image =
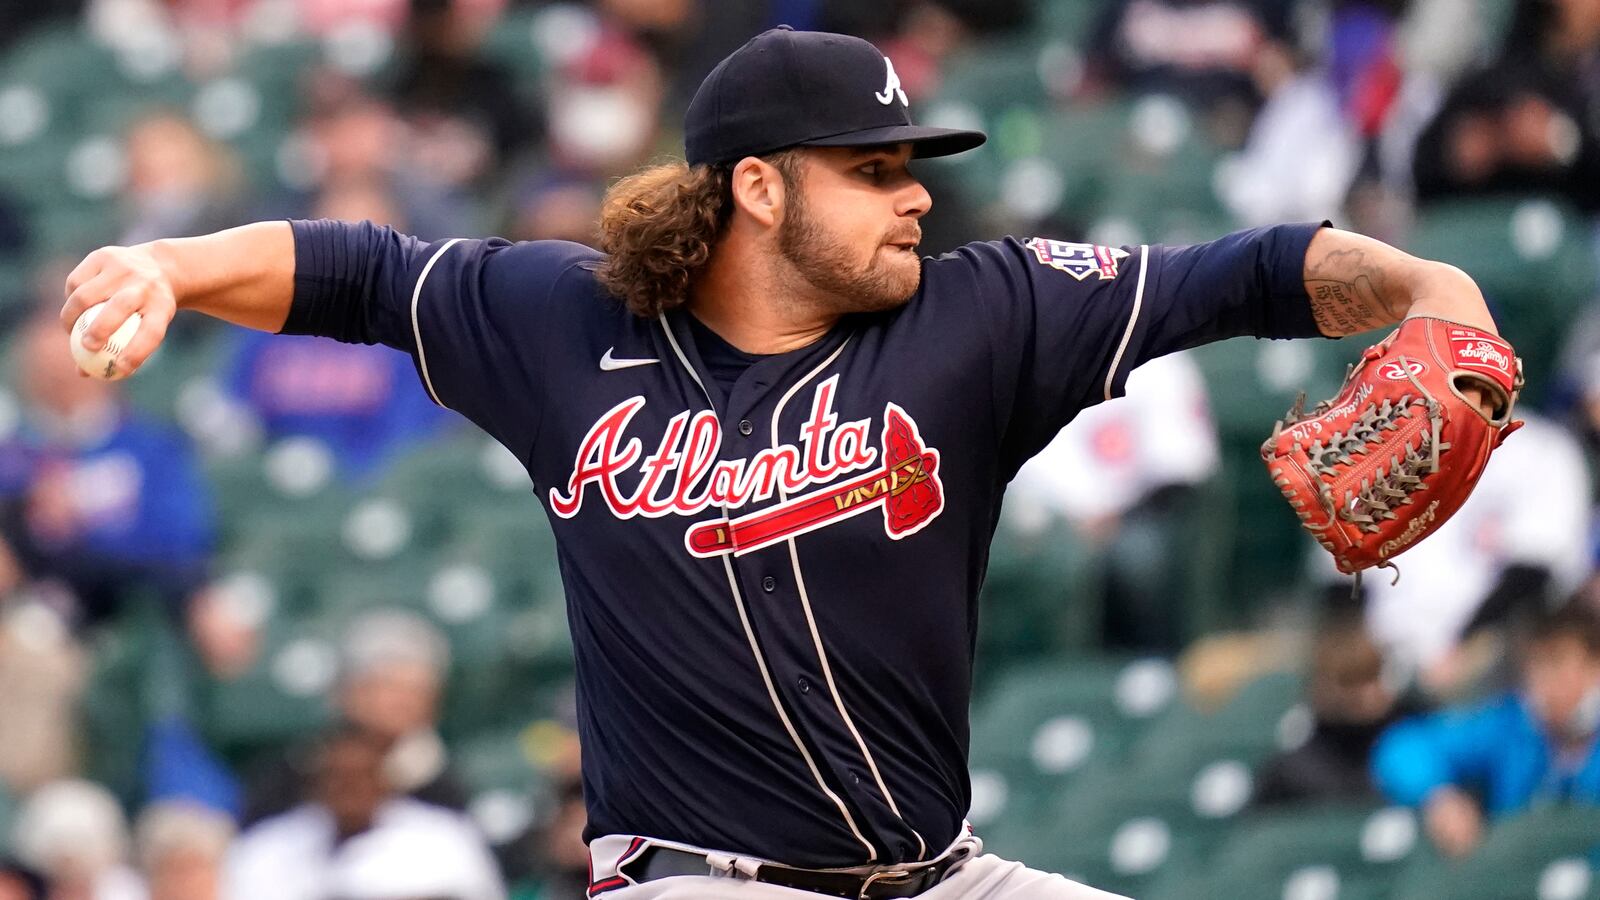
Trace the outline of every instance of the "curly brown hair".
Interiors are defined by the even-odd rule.
[[[596,272],[599,282],[638,316],[652,318],[685,302],[695,277],[711,259],[713,249],[732,215],[731,165],[704,165],[691,168],[681,161],[651,167],[617,181],[607,192],[601,210],[599,248],[609,255]],[[779,170],[786,186],[792,189],[798,178],[798,150],[793,148],[759,157]]]

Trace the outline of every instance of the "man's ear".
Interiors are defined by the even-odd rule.
[[[756,157],[745,157],[736,164],[731,174],[731,191],[736,210],[745,213],[757,224],[763,227],[772,227],[781,217],[786,197],[785,186],[781,174],[776,167]]]

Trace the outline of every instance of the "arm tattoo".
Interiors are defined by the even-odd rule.
[[[1305,281],[1315,320],[1322,332],[1330,336],[1342,336],[1367,331],[1402,319],[1388,297],[1389,280],[1383,267],[1361,249],[1339,249],[1307,259]]]

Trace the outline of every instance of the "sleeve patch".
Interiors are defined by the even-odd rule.
[[[1039,237],[1028,239],[1024,246],[1031,250],[1037,262],[1066,273],[1081,282],[1091,275],[1097,275],[1101,281],[1113,279],[1118,275],[1120,261],[1128,257],[1129,253],[1123,250],[1095,244],[1060,241]]]

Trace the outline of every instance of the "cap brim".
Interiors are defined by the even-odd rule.
[[[843,147],[908,143],[913,144],[913,158],[941,157],[959,153],[981,146],[988,139],[985,133],[978,131],[911,125],[895,125],[869,129],[805,141],[801,145]]]

